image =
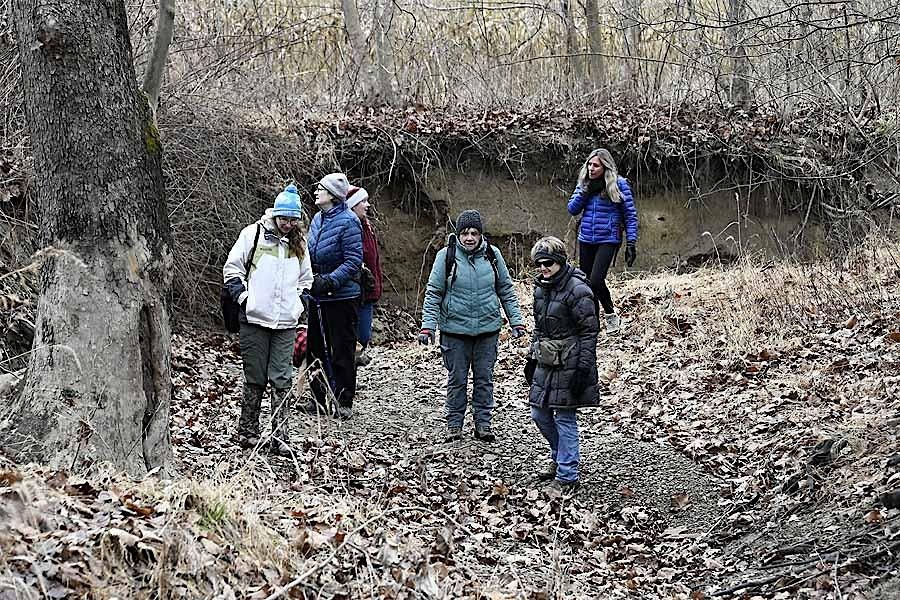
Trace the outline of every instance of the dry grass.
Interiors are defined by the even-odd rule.
[[[677,341],[683,349],[700,357],[718,356],[724,359],[740,358],[750,353],[792,345],[811,325],[827,321],[838,323],[883,309],[891,302],[896,302],[896,291],[900,274],[900,244],[878,233],[868,238],[842,260],[806,262],[789,259],[774,261],[760,261],[754,256],[745,256],[735,265],[720,268],[707,266],[693,273],[677,275],[669,272],[623,281],[614,286],[624,305],[624,314],[635,313],[629,325],[631,332],[649,339],[663,334]],[[636,305],[642,305],[643,310],[635,311]]]

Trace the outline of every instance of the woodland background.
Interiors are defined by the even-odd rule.
[[[17,462],[0,451],[0,598],[93,597],[105,590],[120,597],[376,598],[887,598],[898,594],[900,477],[896,427],[900,419],[900,253],[896,238],[900,6],[886,1],[712,2],[322,1],[166,0],[126,4],[137,80],[146,72],[161,8],[174,10],[174,27],[156,112],[174,250],[170,299],[176,334],[162,327],[159,380],[165,383],[158,453],[166,470],[93,467],[91,472]],[[655,194],[699,209],[726,197],[739,224],[767,211],[792,223],[773,254],[737,244],[680,262],[612,276],[613,293],[627,326],[620,337],[600,339],[601,408],[583,413],[584,486],[575,498],[563,498],[533,481],[546,453],[522,403],[524,342],[501,338],[496,377],[498,445],[442,443],[443,372],[436,354],[411,343],[422,280],[460,202],[473,202],[489,187],[525,218],[497,240],[518,268],[517,291],[528,315],[531,283],[520,257],[546,224],[542,210],[558,215],[585,154],[599,144],[610,148],[643,200]],[[241,373],[234,340],[219,332],[215,316],[222,260],[240,228],[256,219],[288,180],[300,183],[310,208],[313,182],[339,168],[372,192],[391,291],[380,311],[372,364],[361,371],[357,415],[347,424],[297,414],[292,460],[239,450],[230,435],[237,418]],[[0,426],[22,406],[7,401],[32,353],[37,295],[48,285],[47,221],[35,202],[40,190],[30,139],[10,0],[0,0],[0,379]],[[96,443],[123,419],[91,422],[93,415],[136,408],[87,386],[84,394],[60,395],[54,415],[74,415],[66,439]],[[675,229],[644,205],[640,251],[650,255],[652,226]],[[33,376],[25,408],[54,393]],[[147,426],[124,446],[147,444]],[[99,350],[84,381],[103,369]],[[70,339],[98,337],[73,325]],[[66,356],[45,353],[63,372]],[[60,331],[76,320],[60,314]]]

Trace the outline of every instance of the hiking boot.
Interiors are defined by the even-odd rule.
[[[612,335],[616,334],[620,331],[621,323],[620,317],[614,313],[605,314],[606,326],[606,331],[608,335]]]
[[[282,457],[290,457],[293,455],[293,451],[290,445],[284,441],[274,437],[270,440],[269,449],[270,453]]]
[[[554,479],[548,487],[551,494],[559,494],[565,496],[573,494],[580,488],[580,483],[578,480],[570,481],[565,481],[557,479]]]
[[[239,434],[237,437],[237,442],[240,447],[246,449],[254,449],[259,443],[259,437],[257,437],[250,435]]]
[[[366,348],[356,353],[355,358],[355,362],[356,366],[367,366],[371,362],[371,358]]]
[[[474,437],[479,440],[485,442],[494,442],[496,438],[489,424],[484,424],[482,425],[476,425],[474,433]]]
[[[538,472],[537,477],[538,481],[548,481],[552,480],[556,478],[557,468],[557,463],[551,461],[547,466],[545,470]]]
[[[348,420],[352,418],[353,414],[352,408],[347,406],[338,406],[335,411],[335,418],[344,421]]]
[[[460,440],[462,437],[462,431],[461,427],[451,426],[447,428],[447,432],[445,440],[448,442]]]
[[[261,403],[265,388],[261,386],[248,384],[244,384],[241,405],[241,410],[237,432],[238,440],[242,447],[254,447],[259,440],[260,434],[260,429],[259,418],[261,407]],[[241,438],[245,442],[241,443]],[[251,444],[248,446],[243,443]]]
[[[312,415],[324,415],[328,414],[327,408],[319,404],[313,399],[298,405],[297,410],[302,413]]]

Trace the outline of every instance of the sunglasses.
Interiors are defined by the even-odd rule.
[[[535,266],[539,268],[551,268],[555,263],[555,261],[548,259],[540,259],[535,261]]]

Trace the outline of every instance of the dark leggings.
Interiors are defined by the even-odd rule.
[[[610,267],[614,260],[621,244],[595,244],[579,242],[579,260],[581,270],[585,272],[588,278],[595,297],[595,304],[602,305],[605,314],[612,314],[614,310],[611,294],[606,284],[605,280]],[[599,318],[599,308],[597,312]]]
[[[352,407],[356,389],[355,347],[357,342],[358,320],[358,299],[321,302],[321,308],[317,309],[314,304],[310,303],[308,330],[308,355],[310,360],[319,359],[323,364],[326,360],[325,343],[328,343],[335,386],[334,393],[340,407]],[[328,381],[317,377],[311,380],[310,386],[314,397],[322,405],[326,404]],[[323,339],[320,327],[320,314],[321,319],[327,340]]]

